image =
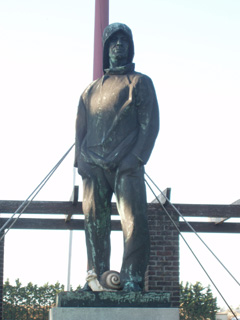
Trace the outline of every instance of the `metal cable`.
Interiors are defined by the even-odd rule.
[[[215,254],[208,246],[204,241],[198,234],[194,228],[191,225],[184,217],[180,212],[170,201],[165,195],[158,187],[154,182],[145,171],[145,174],[148,178],[158,190],[164,197],[167,201],[174,209],[184,221],[195,234],[204,245],[215,258],[227,272],[238,285],[240,286],[240,284],[239,282],[226,267],[221,261]]]
[[[203,270],[212,284],[215,288],[223,300],[226,304],[230,311],[231,311],[233,315],[237,320],[237,317],[232,309],[225,299],[220,291],[208,273],[190,246],[182,234],[179,228],[168,212],[167,210],[162,204],[151,187],[146,179],[145,180],[145,181],[147,185],[163,209],[179,233],[179,234],[191,252]],[[152,182],[151,178],[145,173],[150,180]],[[177,209],[175,210],[179,213],[180,213]],[[160,190],[158,187],[156,188],[159,190]],[[170,203],[169,199],[168,202]],[[154,182],[153,184],[155,185]],[[163,194],[162,191],[161,193]],[[167,198],[165,195],[164,196]]]
[[[72,149],[74,147],[75,143],[74,143],[62,157],[39,184],[23,203],[19,206],[13,214],[5,223],[0,229],[0,233],[5,229],[7,229],[1,237],[0,240],[1,241],[12,227],[15,224],[22,214],[31,203],[44,186],[66,157]],[[13,219],[16,214],[19,214],[17,218]],[[10,226],[7,227],[11,221],[12,222]]]

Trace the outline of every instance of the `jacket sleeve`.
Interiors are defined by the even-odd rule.
[[[137,112],[139,131],[136,143],[133,148],[132,153],[144,164],[146,164],[150,156],[153,149],[156,138],[158,134],[159,128],[159,111],[157,99],[154,87],[152,81],[149,77],[143,75],[139,79],[136,85],[135,90],[135,97]]]
[[[86,111],[85,105],[83,100],[83,96],[81,96],[79,103],[77,116],[76,123],[76,127],[75,146],[75,156],[74,167],[78,167],[78,160],[80,156],[81,150],[81,146],[85,136],[86,136],[87,130]]]

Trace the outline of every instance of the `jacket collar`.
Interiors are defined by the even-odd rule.
[[[104,71],[105,75],[121,75],[133,72],[135,68],[135,64],[133,63],[131,63],[120,67],[105,69]]]

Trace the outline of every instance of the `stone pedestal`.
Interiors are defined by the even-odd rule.
[[[148,320],[179,320],[179,312],[178,308],[65,308],[57,307],[50,310],[49,320],[114,320]]]
[[[80,291],[74,292],[62,292],[58,294],[56,306],[58,307],[69,308],[75,307],[76,308],[82,308],[87,307],[94,308],[98,307],[119,308],[131,308],[129,307],[138,308],[163,308],[170,307],[170,293],[166,292],[124,292],[120,291],[116,292],[108,291],[97,292],[89,291]]]
[[[49,320],[124,320],[179,320],[179,312],[178,308],[170,308],[170,293],[164,292],[106,292],[79,291],[77,292],[60,292],[57,298],[57,307],[51,309],[49,315]]]

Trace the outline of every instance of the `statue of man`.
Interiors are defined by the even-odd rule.
[[[91,83],[83,93],[80,99],[76,123],[76,159],[75,164],[83,181],[83,210],[85,217],[85,228],[88,263],[89,270],[94,270],[99,278],[110,266],[111,198],[115,194],[117,208],[120,216],[124,239],[124,251],[120,274],[123,291],[142,291],[144,284],[144,275],[148,264],[149,252],[149,235],[147,217],[146,193],[144,179],[144,166],[150,157],[159,129],[159,114],[157,100],[153,84],[150,78],[133,70],[135,66],[132,62],[134,54],[134,47],[132,33],[127,25],[119,23],[113,23],[106,27],[103,34],[103,63],[104,75],[99,79]]]

